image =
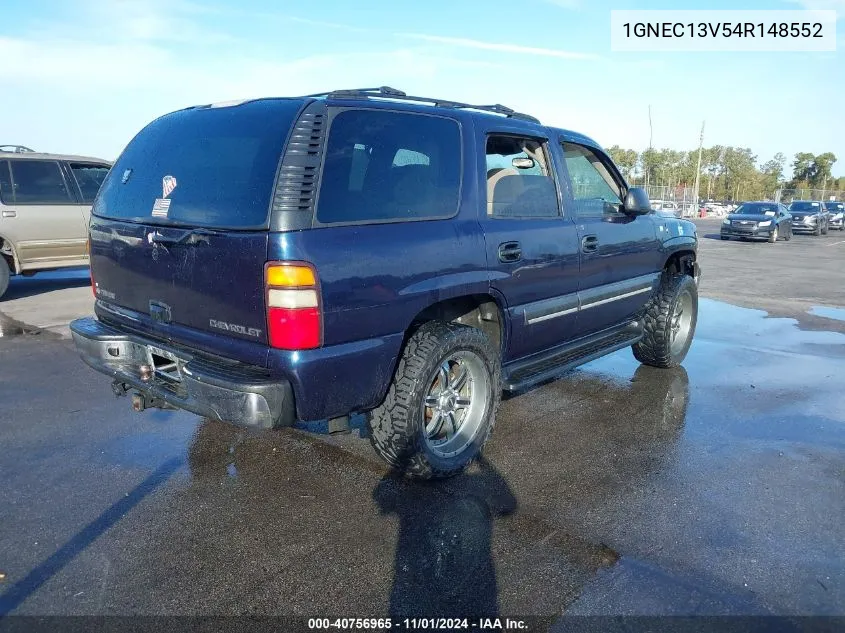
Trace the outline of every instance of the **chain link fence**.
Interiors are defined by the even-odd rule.
[[[825,201],[832,200],[841,201],[845,200],[845,191],[840,190],[818,189],[779,189],[774,194],[774,200],[781,202],[781,203],[788,204],[795,200],[806,200]]]
[[[648,185],[643,188],[645,188],[652,203],[652,209],[672,212],[679,217],[693,217],[698,215],[698,203],[695,199],[694,193],[694,188],[681,186],[674,187],[661,185]]]

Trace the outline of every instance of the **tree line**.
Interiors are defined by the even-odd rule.
[[[838,158],[831,152],[815,155],[806,151],[795,154],[792,164],[792,178],[787,180],[785,173],[787,158],[783,153],[778,153],[771,159],[762,164],[750,148],[717,145],[702,149],[699,182],[699,197],[704,199],[725,200],[769,199],[777,189],[822,189],[830,191],[845,191],[845,177],[833,178],[831,169]],[[607,151],[630,183],[640,185],[659,185],[674,188],[694,186],[699,150],[683,151],[651,148],[640,152],[615,145]]]

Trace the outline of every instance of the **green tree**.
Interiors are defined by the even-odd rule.
[[[812,153],[804,152],[795,153],[795,159],[793,163],[793,176],[791,184],[794,188],[794,184],[802,181],[807,182],[811,182],[814,172],[814,165],[815,157]]]
[[[785,174],[787,157],[778,151],[770,160],[758,165],[757,158],[750,148],[716,145],[702,150],[702,155],[699,192],[702,198],[725,200],[771,199],[776,190],[784,188],[806,189],[813,188],[842,193],[837,195],[845,198],[845,177],[836,178],[832,175],[837,159],[831,151],[818,155],[806,152],[797,153],[792,164],[794,175],[787,185]],[[672,188],[693,187],[698,157],[698,150],[683,151],[651,148],[639,153],[635,150],[614,145],[607,151],[628,181]]]
[[[724,152],[724,147],[717,145],[712,147],[704,149],[702,155],[702,166],[707,177],[706,196],[707,199],[713,199],[716,194],[715,188],[716,180],[721,172],[722,168],[722,156]]]
[[[813,172],[810,181],[815,188],[824,187],[832,180],[832,166],[837,160],[836,156],[831,152],[828,152],[815,156],[813,163]]]
[[[632,181],[636,170],[639,157],[638,153],[634,150],[628,149],[624,149],[617,145],[608,148],[608,152],[615,163],[628,181]]]
[[[760,184],[762,197],[767,198],[773,196],[775,191],[783,186],[784,182],[784,171],[786,160],[785,154],[777,153],[772,159],[761,165],[758,180]]]
[[[644,182],[650,184],[656,184],[656,176],[660,166],[660,156],[658,151],[650,148],[642,152],[640,156],[640,166],[643,174]]]
[[[783,153],[777,152],[773,158],[762,165],[761,170],[763,174],[771,178],[775,184],[781,183],[783,180],[786,158]]]
[[[759,197],[759,191],[757,179],[756,157],[750,148],[741,148],[727,147],[724,153],[724,198],[734,201],[744,199]]]

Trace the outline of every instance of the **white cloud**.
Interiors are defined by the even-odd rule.
[[[204,26],[204,18],[220,15],[217,9],[196,4],[188,0],[81,0],[73,6],[73,11],[63,19],[56,12],[54,22],[29,34],[46,39],[50,37],[66,37],[70,31],[83,39],[105,42],[170,42],[209,45],[233,40],[229,35]],[[72,23],[72,31],[68,27]]]
[[[544,2],[561,7],[567,9],[575,9],[580,8],[581,3],[580,0],[544,0]]]
[[[837,19],[841,19],[845,18],[845,0],[787,0],[788,3],[792,5],[797,5],[801,8],[807,10],[832,10],[837,12]]]
[[[371,29],[333,22],[327,21],[317,20],[282,14],[275,14],[270,13],[262,15],[267,18],[285,20],[308,25],[352,32],[363,33],[367,33],[373,31]]]
[[[525,46],[498,42],[488,42],[479,40],[414,33],[404,33],[399,36],[429,42],[443,44],[457,47],[529,55],[571,59],[593,59],[597,56],[591,54],[555,49]]]

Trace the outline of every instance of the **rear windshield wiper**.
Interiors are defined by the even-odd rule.
[[[152,243],[164,246],[195,245],[201,243],[208,243],[210,237],[216,235],[220,235],[220,232],[204,228],[196,228],[186,232],[178,238],[167,237],[161,234],[156,231],[151,238]]]

